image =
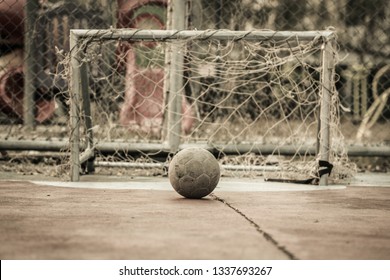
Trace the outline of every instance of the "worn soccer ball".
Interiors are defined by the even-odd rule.
[[[208,195],[215,189],[219,181],[220,175],[220,169],[219,164],[215,157],[207,150],[200,148],[188,148],[182,150],[175,155],[170,163],[168,173],[171,184],[177,193],[187,198],[191,198],[198,199]]]

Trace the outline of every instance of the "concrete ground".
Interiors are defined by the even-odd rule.
[[[213,194],[201,200],[184,199],[174,192],[166,178],[106,178],[86,175],[80,183],[59,182],[40,178],[0,173],[0,259],[390,259],[390,174],[359,174],[350,185],[324,187],[264,182],[261,178],[256,180],[223,178]]]

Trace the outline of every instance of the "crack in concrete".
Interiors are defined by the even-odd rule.
[[[233,210],[238,214],[241,216],[251,224],[259,234],[261,234],[267,241],[271,243],[275,246],[282,252],[286,255],[287,255],[289,259],[294,260],[298,260],[298,258],[291,252],[286,248],[283,246],[268,233],[261,229],[261,227],[254,221],[237,208],[233,206],[225,200],[221,198],[214,194],[210,194],[210,195],[213,199],[225,204],[227,206]]]

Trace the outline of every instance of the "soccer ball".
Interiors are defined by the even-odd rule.
[[[215,157],[207,150],[200,148],[187,148],[177,153],[173,158],[169,166],[168,174],[171,184],[177,193],[187,198],[192,198],[199,199],[211,193],[218,184],[220,176],[220,169],[219,164]]]

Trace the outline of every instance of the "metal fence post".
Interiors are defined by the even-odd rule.
[[[80,143],[80,99],[81,101],[80,94],[81,87],[80,72],[79,59],[78,57],[79,53],[78,44],[78,40],[77,36],[70,30],[70,51],[71,59],[70,63],[71,73],[71,79],[69,92],[70,96],[70,143],[71,177],[71,181],[80,181],[80,161],[79,157],[80,149],[79,145]]]
[[[332,42],[329,38],[325,38],[325,40],[322,51],[322,66],[321,89],[320,117],[319,146],[319,159],[325,161],[329,161],[330,139],[330,126],[331,110],[330,106],[331,102],[332,86],[334,71],[334,64],[333,57]],[[320,177],[319,185],[328,185],[328,173]]]
[[[89,154],[86,158],[86,172],[90,173],[94,172],[94,149],[93,145],[94,145],[92,126],[92,117],[91,104],[88,81],[88,68],[85,62],[82,62],[79,68],[81,92],[82,100],[82,113],[84,118],[86,133],[86,152]],[[79,58],[83,58],[85,56],[79,56]],[[83,163],[80,159],[79,162],[81,164]]]
[[[182,78],[184,58],[184,50],[174,43],[172,49],[170,69],[169,82],[168,111],[169,109],[168,118],[168,140],[171,153],[172,152],[176,152],[179,148],[181,135],[181,112],[183,84],[183,78]],[[180,0],[171,0],[172,10],[172,30],[185,30],[186,6],[186,1]]]
[[[33,129],[35,125],[35,102],[34,97],[37,85],[36,82],[37,69],[36,65],[37,53],[36,44],[34,40],[36,34],[35,26],[39,9],[39,0],[30,0],[25,3],[24,9],[25,15],[24,30],[24,85],[23,108],[23,116],[24,124],[27,129]]]

